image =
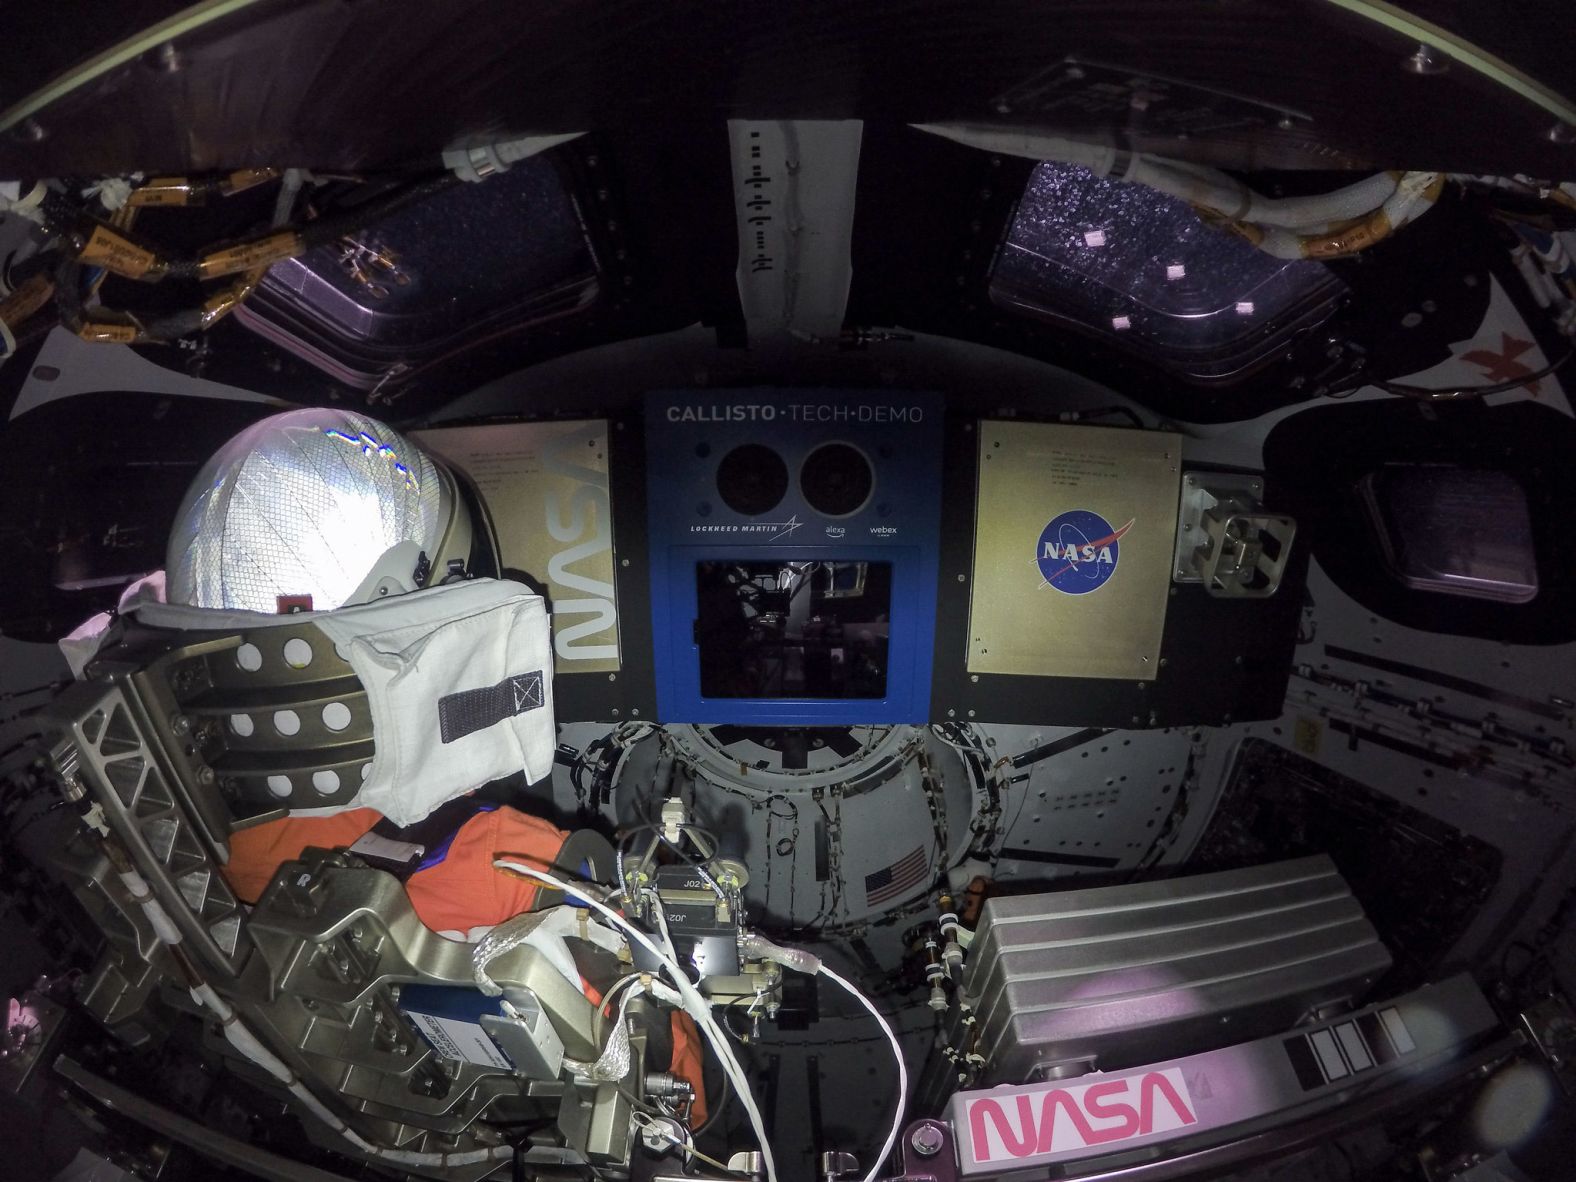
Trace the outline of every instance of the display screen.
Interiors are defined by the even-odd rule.
[[[699,618],[695,622],[702,697],[740,699],[881,699],[887,696],[892,570],[888,561],[750,560],[701,562],[695,567]]]

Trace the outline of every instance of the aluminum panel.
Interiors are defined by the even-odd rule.
[[[489,508],[498,537],[500,565],[537,579],[551,603],[556,673],[610,673],[622,669],[607,452],[608,424],[604,419],[437,428],[414,433],[412,437],[468,476]]]
[[[1224,1028],[1236,1037],[1291,1025],[1313,1010],[1355,998],[1390,966],[1390,957],[1331,861],[1323,855],[1263,867],[1132,885],[989,900],[985,908],[964,983],[975,1009],[988,1080],[1018,1082],[1040,1069],[1071,1062],[1096,1063],[1104,1070],[1143,1061],[1157,1043],[1188,1052],[1219,1044]]]
[[[1157,673],[1170,584],[1171,561],[1179,497],[1179,440],[1163,433],[1055,424],[985,421],[979,424],[978,490],[967,668],[970,673],[1153,680]]]

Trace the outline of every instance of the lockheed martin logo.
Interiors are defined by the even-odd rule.
[[[769,535],[760,540],[772,542],[788,536],[797,531],[802,525],[795,515],[786,521],[709,524],[693,524],[689,526],[689,532],[694,534]]]
[[[1120,559],[1119,541],[1133,527],[1136,518],[1115,529],[1101,514],[1082,509],[1065,512],[1052,519],[1043,530],[1037,543],[1035,560],[1043,581],[1041,586],[1049,586],[1066,594],[1080,595],[1099,590],[1114,574]]]
[[[774,523],[757,523],[762,530],[773,529],[777,530],[766,540],[775,541],[788,536],[797,531],[801,525],[797,520],[796,514],[786,522]]]

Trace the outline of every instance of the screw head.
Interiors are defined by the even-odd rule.
[[[941,1129],[933,1124],[926,1123],[914,1130],[910,1137],[910,1145],[915,1153],[923,1157],[932,1157],[939,1153],[945,1145],[945,1137]]]

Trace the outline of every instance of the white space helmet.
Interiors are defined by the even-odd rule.
[[[273,613],[300,607],[321,611],[419,588],[433,575],[444,577],[450,558],[468,559],[471,540],[470,516],[449,475],[401,435],[377,421],[355,413],[328,409],[301,409],[262,419],[227,442],[202,469],[180,507],[166,557],[168,601],[200,607]]]

